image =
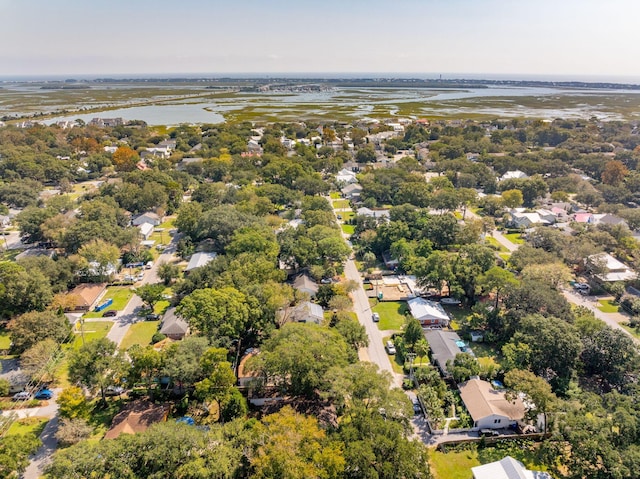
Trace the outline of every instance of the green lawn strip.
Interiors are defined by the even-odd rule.
[[[19,419],[13,422],[7,431],[7,436],[32,434],[36,437],[39,437],[43,430],[49,420],[48,418],[40,417],[28,417]]]
[[[498,253],[499,256],[506,262],[508,262],[510,258],[511,254],[510,252],[508,253]]]
[[[352,225],[342,224],[341,227],[343,232],[347,234],[353,234],[355,231],[355,227]]]
[[[346,222],[353,218],[355,215],[356,214],[352,211],[345,211],[337,213],[338,214],[342,217],[342,221]]]
[[[373,298],[370,302],[372,312],[377,312],[380,316],[380,320],[377,324],[379,329],[384,331],[389,330],[400,331],[405,323],[405,314],[409,309],[405,301],[396,301],[378,302]]]
[[[490,236],[485,236],[485,241],[490,245],[494,247],[500,252],[508,252],[508,250],[505,246],[498,242],[495,238]]]
[[[599,304],[598,309],[603,312],[606,313],[617,313],[619,310],[619,305],[613,300],[598,300]]]
[[[449,451],[445,453],[433,450],[430,454],[430,460],[431,470],[435,479],[472,479],[473,475],[470,468],[481,465],[476,450]]]
[[[136,344],[144,347],[150,344],[153,336],[158,330],[160,322],[158,321],[141,321],[131,325],[121,343],[119,348],[124,351],[128,350],[132,346]]]
[[[622,327],[630,333],[635,337],[640,339],[640,331],[636,328],[631,327],[623,323],[620,323]]]
[[[103,302],[111,298],[113,302],[105,311],[112,309],[120,311],[124,309],[131,298],[134,294],[130,286],[112,286],[107,288],[107,292],[100,302]],[[85,313],[84,318],[98,318],[103,317],[104,311],[98,312],[92,311]]]
[[[0,350],[8,350],[10,347],[11,341],[10,336],[8,331],[4,330],[0,330]]]
[[[402,374],[404,373],[403,369],[403,365],[399,362],[399,358],[398,355],[390,355],[389,357],[392,368],[395,373]],[[387,336],[382,339],[384,345],[387,341],[391,340],[391,336]],[[386,348],[385,351],[386,353]]]
[[[331,193],[330,194],[330,198],[336,200],[341,198],[341,194],[338,192],[333,192]]]
[[[333,201],[333,208],[335,209],[339,209],[350,208],[350,204],[348,200],[335,200],[337,201]]]
[[[521,233],[508,233],[502,235],[506,238],[511,242],[515,244],[524,244],[525,240],[521,237]]]
[[[154,313],[157,314],[163,314],[170,305],[170,302],[167,300],[162,300],[160,301],[154,305]]]

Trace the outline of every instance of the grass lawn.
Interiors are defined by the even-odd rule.
[[[468,308],[460,305],[456,306],[452,305],[443,305],[444,310],[445,310],[453,320],[459,325],[465,321],[467,317],[471,314],[471,310]]]
[[[353,234],[355,230],[355,226],[351,225],[343,224],[341,226],[343,232],[347,234]]]
[[[480,464],[476,450],[452,451],[445,453],[433,450],[430,454],[430,461],[431,469],[433,473],[434,479],[472,479],[473,475],[470,468],[481,465]]]
[[[508,252],[508,250],[505,246],[498,242],[495,238],[490,236],[485,236],[485,241],[490,245],[494,247],[500,252]]]
[[[107,310],[114,309],[119,311],[124,309],[134,293],[131,291],[130,286],[113,286],[108,288],[106,293],[100,302],[103,302],[110,298],[113,298],[113,304],[108,307]],[[92,311],[85,313],[84,318],[99,318],[103,316],[103,311],[99,312]]]
[[[0,254],[0,260],[3,261],[15,261],[15,257],[24,251],[24,249],[11,249],[9,250],[3,250]],[[0,244],[1,247],[4,247],[4,240],[0,235],[0,241],[3,241]]]
[[[157,314],[163,314],[170,305],[170,302],[167,300],[162,300],[160,301],[154,305],[154,313]]]
[[[330,194],[330,198],[336,200],[341,198],[341,194],[338,192],[333,192],[331,193]]]
[[[342,216],[342,221],[346,221],[345,222],[349,220],[355,216],[355,213],[352,211],[343,211],[345,212],[341,212],[337,213],[341,216]]]
[[[0,330],[0,350],[9,350],[11,341],[10,337],[9,332],[5,330]]]
[[[7,436],[16,435],[34,434],[38,438],[42,432],[42,431],[49,420],[48,418],[40,417],[30,417],[19,419],[13,422],[7,431]]]
[[[113,326],[113,322],[109,321],[98,321],[96,322],[84,322],[82,329],[84,332],[84,339],[85,343],[97,339],[105,337]],[[81,331],[79,322],[78,321],[75,331],[75,338],[72,344],[74,349],[78,349],[83,345]]]
[[[598,308],[599,310],[605,313],[615,313],[619,311],[619,305],[613,300],[600,300],[598,301],[600,305]]]
[[[379,329],[384,331],[391,330],[400,331],[405,323],[405,314],[409,309],[405,301],[397,301],[377,302],[375,299],[370,301],[372,312],[377,312],[380,316],[380,320],[377,324]]]
[[[121,350],[125,351],[135,344],[137,344],[144,347],[150,344],[153,335],[157,332],[160,321],[141,321],[131,325],[119,347]]]
[[[509,253],[499,253],[499,255],[505,262],[505,263],[509,261],[511,255],[510,251]]]
[[[333,201],[333,208],[335,209],[339,209],[350,208],[350,202],[347,200],[335,200],[337,201]]]
[[[502,235],[506,238],[511,242],[515,244],[524,244],[525,240],[521,237],[521,233],[510,233]]]
[[[634,337],[639,338],[640,338],[640,331],[637,329],[624,324],[625,323],[620,323],[622,327],[633,335]]]

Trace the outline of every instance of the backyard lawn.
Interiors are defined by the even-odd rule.
[[[598,309],[603,312],[606,313],[615,313],[619,311],[619,305],[613,300],[598,300],[599,304]]]
[[[473,476],[471,468],[480,465],[478,458],[477,450],[464,450],[462,451],[452,451],[445,453],[437,451],[431,451],[430,458],[431,469],[435,479],[472,479]]]
[[[9,350],[11,341],[10,337],[9,332],[5,330],[1,330],[0,333],[0,350]]]
[[[345,222],[349,220],[355,216],[355,213],[352,211],[344,211],[337,213],[342,217],[342,221],[346,221]]]
[[[400,331],[405,323],[405,314],[409,309],[405,301],[396,301],[378,302],[374,299],[370,301],[372,312],[377,312],[380,316],[380,320],[377,324],[379,329],[384,331],[389,330]]]
[[[134,293],[129,286],[113,286],[108,288],[106,293],[100,302],[103,302],[111,298],[113,299],[113,304],[109,306],[106,310],[114,309],[120,311],[124,309]],[[92,311],[85,313],[84,318],[99,318],[103,316],[104,311],[99,312]]]
[[[340,199],[341,195],[339,192],[334,192],[330,193],[330,198],[335,200],[336,199]]]
[[[119,347],[121,350],[125,351],[135,344],[137,344],[143,347],[149,345],[154,334],[158,331],[160,321],[141,321],[131,325]]]
[[[521,233],[510,233],[502,235],[510,241],[515,244],[524,244],[525,240],[521,237]]]
[[[343,224],[341,226],[343,232],[347,234],[353,234],[355,230],[355,226],[351,225]]]

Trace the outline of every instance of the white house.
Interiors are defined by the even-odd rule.
[[[512,401],[507,400],[506,396],[504,391],[495,390],[489,382],[478,379],[471,379],[458,385],[461,398],[474,422],[474,429],[497,429],[508,428],[524,418],[525,410],[523,402],[517,397]]]
[[[508,171],[499,178],[499,181],[503,181],[511,179],[525,179],[529,177],[527,174],[519,170],[515,170],[511,171]]]
[[[162,218],[155,213],[151,212],[147,212],[136,217],[132,222],[132,226],[139,226],[145,223],[149,223],[155,226],[160,226]]]
[[[356,173],[352,171],[346,169],[342,169],[341,171],[337,173],[336,177],[336,181],[339,183],[343,183],[347,184],[356,183],[357,181],[356,177]]]
[[[502,460],[486,464],[480,466],[472,467],[473,479],[552,479],[552,476],[545,472],[528,470],[522,463],[509,456],[505,456]]]
[[[390,214],[389,210],[383,209],[372,210],[372,209],[366,207],[362,207],[357,209],[357,216],[363,216],[375,218],[383,218],[388,220],[390,218]]]
[[[592,255],[587,258],[587,264],[590,269],[598,269],[602,268],[603,272],[595,275],[599,280],[604,282],[627,281],[635,279],[638,274],[626,265],[607,253],[600,253],[598,254]]]
[[[531,213],[512,211],[510,213],[511,217],[510,222],[513,227],[520,228],[529,228],[535,225],[549,225],[550,222],[540,217],[540,216],[537,212]]]
[[[305,301],[293,307],[282,310],[278,313],[281,319],[284,319],[289,322],[299,322],[321,324],[324,319],[324,313],[322,308],[320,305],[306,301]]]
[[[154,229],[154,225],[150,223],[141,223],[143,224],[137,226],[139,227],[140,233],[144,240],[148,240],[151,235],[152,234]]]
[[[419,321],[422,326],[446,326],[449,322],[449,316],[440,304],[420,297],[416,297],[407,301],[412,316]]]

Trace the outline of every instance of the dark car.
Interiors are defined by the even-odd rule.
[[[414,412],[414,415],[418,416],[422,414],[422,409],[417,399],[413,399],[412,404]]]
[[[145,316],[145,319],[149,321],[159,320],[160,319],[160,315],[158,314],[150,313]]]
[[[51,390],[47,389],[42,389],[35,394],[34,398],[40,400],[48,400],[52,398],[53,397],[53,393]]]
[[[498,431],[491,429],[481,429],[479,432],[480,436],[485,437],[491,437],[498,436],[500,435],[499,431]]]
[[[113,317],[117,316],[117,311],[115,310],[108,310],[103,313],[103,317]]]

